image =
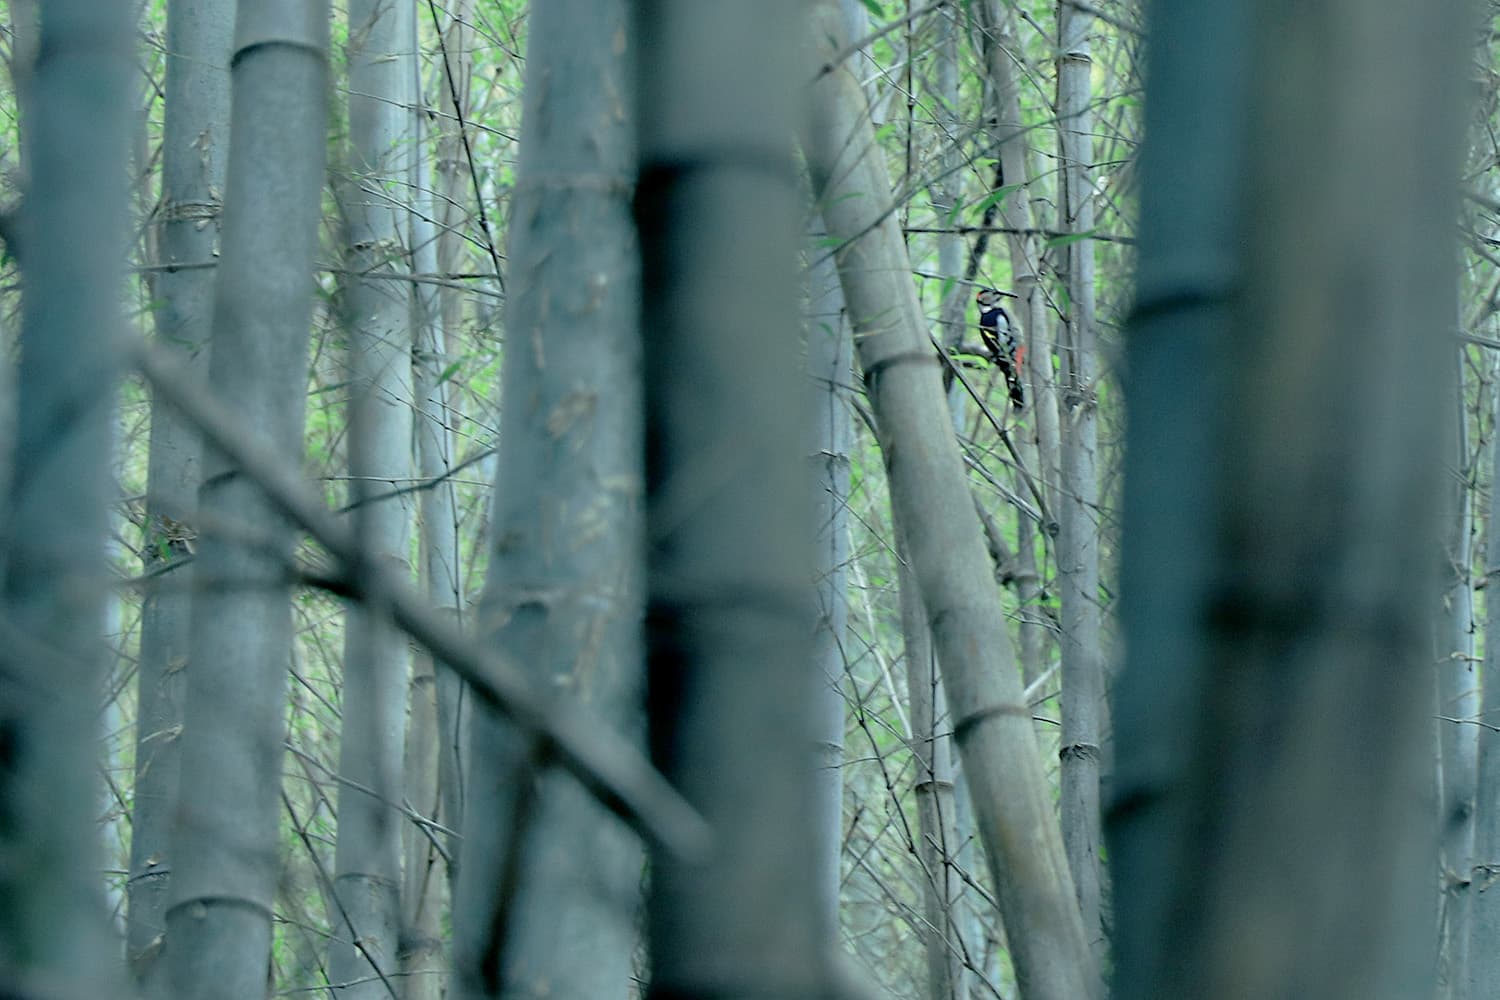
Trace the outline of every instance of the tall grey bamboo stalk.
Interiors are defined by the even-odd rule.
[[[1020,985],[1028,998],[1080,998],[1100,995],[1100,981],[1087,945],[1028,707],[1024,700],[995,585],[944,402],[931,342],[910,280],[892,280],[911,271],[895,219],[882,208],[891,202],[890,185],[858,83],[831,59],[843,46],[837,8],[827,1],[816,3],[813,29],[822,68],[814,87],[803,146],[831,235],[847,241],[836,255],[867,385],[882,432],[893,506],[930,619],[980,833],[986,847]]]
[[[935,79],[928,96],[939,131],[936,137],[940,152],[937,160],[940,177],[931,187],[931,205],[938,227],[952,227],[963,196],[963,173],[960,168],[959,115],[959,13],[951,10],[938,10],[934,29],[937,33],[933,72]],[[938,235],[938,277],[945,287],[939,308],[942,319],[941,341],[948,349],[958,346],[964,339],[963,318],[968,299],[972,297],[970,290],[959,282],[963,272],[965,240],[956,230]],[[963,412],[961,387],[951,400],[956,418]]]
[[[534,7],[530,16],[520,156],[511,218],[500,469],[494,497],[491,556],[478,627],[484,637],[525,664],[537,688],[586,706],[619,731],[641,739],[643,570],[641,349],[639,335],[639,265],[629,205],[634,158],[629,60],[633,47],[626,0],[557,0]],[[626,997],[639,920],[640,842],[569,775],[549,766],[532,739],[490,710],[473,718],[464,841],[454,920],[458,995],[465,998],[562,996]]]
[[[29,187],[19,223],[24,280],[16,440],[3,535],[4,648],[0,660],[0,881],[0,993],[18,996],[90,997],[116,995],[120,982],[98,883],[98,831],[95,823],[97,714],[102,692],[106,512],[111,496],[109,449],[121,319],[117,298],[126,248],[126,164],[130,117],[134,3],[129,0],[51,0],[42,6],[38,52],[25,103]]]
[[[1232,336],[1230,306],[1242,266],[1230,250],[1245,239],[1240,195],[1246,158],[1249,54],[1239,42],[1250,32],[1250,0],[1208,5],[1191,0],[1158,0],[1149,8],[1151,96],[1144,115],[1150,140],[1142,149],[1143,189],[1136,305],[1126,355],[1130,376],[1121,545],[1121,628],[1127,642],[1125,668],[1113,687],[1114,778],[1107,823],[1113,884],[1115,1000],[1156,1000],[1168,986],[1181,953],[1174,935],[1162,930],[1176,925],[1176,895],[1167,889],[1182,862],[1174,846],[1189,837],[1191,805],[1181,793],[1195,764],[1188,720],[1199,706],[1203,639],[1193,619],[1202,594],[1212,583],[1212,490],[1206,477],[1183,474],[1218,462],[1213,424],[1222,418],[1222,385],[1214,347]]]
[[[279,798],[291,632],[287,566],[296,536],[283,515],[233,464],[212,448],[205,453],[184,727],[168,935],[168,962],[177,996],[216,1000],[260,995],[267,987],[272,908],[277,879]],[[328,26],[327,0],[270,0],[241,6],[236,19],[232,76],[231,138],[225,190],[223,246],[218,266],[209,380],[218,398],[289,461],[301,454],[308,334],[313,302],[313,269],[324,176]]]
[[[815,739],[819,749],[814,833],[824,927],[832,936],[838,933],[841,884],[843,773],[845,716],[844,682],[849,608],[847,586],[850,545],[847,523],[851,471],[850,456],[852,425],[846,393],[853,374],[853,349],[837,273],[831,258],[821,248],[826,237],[816,216],[809,240],[814,256],[809,275],[808,366],[814,397],[813,447],[815,552],[814,578],[817,584],[818,618],[815,631],[816,687],[813,704]]]
[[[1500,932],[1500,892],[1495,891],[1500,879],[1500,732],[1483,725],[1477,727],[1478,758],[1473,865],[1468,875],[1474,884],[1470,929],[1470,943],[1465,985],[1471,997],[1480,998],[1500,980],[1500,950],[1492,946]],[[1483,677],[1489,681],[1500,676],[1500,603],[1493,588],[1500,586],[1500,508],[1492,485],[1483,571],[1487,590],[1486,605]],[[1500,682],[1483,684],[1480,718],[1485,721],[1500,719]],[[1495,435],[1492,444],[1491,483],[1500,467],[1500,435]],[[1500,416],[1500,392],[1494,396],[1495,413]]]
[[[643,329],[646,353],[649,580],[649,706],[653,759],[714,826],[715,850],[707,863],[686,864],[657,852],[653,857],[649,923],[653,996],[821,996],[828,985],[828,939],[812,843],[815,753],[811,725],[813,611],[809,591],[810,508],[804,455],[809,423],[801,373],[794,272],[803,202],[792,142],[800,1],[708,5],[693,0],[636,0],[640,175],[636,206],[643,264]]]
[[[453,291],[419,283],[413,290],[412,363],[415,406],[413,415],[419,477],[430,486],[419,495],[419,558],[423,587],[432,605],[458,621],[463,603],[463,587],[458,555],[456,487],[451,480],[454,462],[452,422],[447,381],[449,332],[444,323],[443,295]],[[451,893],[450,877],[459,839],[407,824],[404,832],[403,923],[400,952],[404,1000],[441,1000],[447,991],[443,923]],[[462,683],[424,647],[413,655],[404,777],[407,797],[418,811],[454,829],[458,796],[449,784],[458,782],[453,714],[442,707],[444,696]],[[419,273],[441,273],[439,247],[443,238],[436,223],[438,198],[427,153],[427,99],[423,95],[411,107],[416,154],[409,158],[413,197],[410,244],[414,269]],[[415,20],[410,33],[414,53],[408,61],[414,94],[422,95],[419,60],[421,11],[413,4],[406,13]]]
[[[412,124],[414,20],[392,0],[351,0],[348,7],[349,175],[342,187],[348,278],[343,289],[344,320],[349,333],[349,467],[355,529],[364,558],[381,563],[398,576],[408,576],[412,497],[404,488],[412,474],[411,284],[398,278],[408,267],[410,157],[416,154]],[[401,827],[395,807],[402,799],[409,645],[383,608],[351,604],[346,617],[337,839],[334,876],[338,911],[331,915],[329,975],[337,995],[366,1000],[389,997],[397,965],[400,929]]]
[[[460,127],[468,121],[473,70],[473,0],[452,0],[447,6],[450,16],[439,55],[444,62],[438,83],[437,154],[434,181],[437,272],[445,274],[460,271],[466,244],[462,231],[468,182]],[[432,344],[432,353],[418,356],[418,374],[427,373],[431,387],[421,396],[427,419],[418,423],[419,456],[426,478],[450,472],[456,458],[455,427],[464,421],[463,395],[441,378],[456,359],[449,355],[461,334],[466,296],[456,288],[442,287],[437,295],[443,340]],[[440,745],[439,770],[444,813],[450,830],[462,828],[468,722],[473,706],[464,682],[452,670],[438,669],[436,675]],[[452,487],[425,493],[423,510],[424,538],[429,548],[429,586],[446,588],[433,602],[457,621],[466,603],[463,578],[459,564],[457,499]],[[432,559],[442,560],[443,566],[434,566]]]
[[[947,709],[929,621],[915,573],[910,568],[904,545],[898,541],[898,583],[911,724],[919,843],[915,846],[922,877],[923,905],[921,928],[927,962],[929,995],[937,1000],[966,997],[965,954],[957,920],[961,882],[956,865],[958,847],[954,763],[950,755],[952,719]]]
[[[185,678],[183,672],[189,653],[191,585],[197,498],[201,477],[201,441],[196,427],[164,400],[153,400],[149,448],[143,571],[147,578],[142,598],[134,793],[128,895],[127,954],[142,992],[155,1000],[168,997],[166,966],[161,954],[172,865],[171,824],[176,803]],[[172,0],[167,10],[161,221],[156,242],[161,264],[187,264],[210,260],[218,249],[229,127],[229,66],[234,18],[234,0]],[[160,273],[155,279],[157,341],[181,353],[195,373],[207,371],[215,273],[207,268]]]
[[[1441,978],[1454,1000],[1470,998],[1467,967],[1470,957],[1474,854],[1478,756],[1480,689],[1475,660],[1472,567],[1474,518],[1472,481],[1474,458],[1470,453],[1465,395],[1462,390],[1464,346],[1454,344],[1451,361],[1459,389],[1454,395],[1449,427],[1451,475],[1443,543],[1446,570],[1440,610],[1435,631],[1436,640],[1441,788],[1439,800],[1440,859],[1443,896]]]
[[[929,996],[943,1000],[954,1000],[968,996],[957,912],[963,884],[954,865],[958,836],[951,725],[924,606],[913,574],[903,555],[897,562],[909,717],[912,726],[913,780],[917,804],[916,854],[921,871],[923,900],[921,934],[926,952]],[[927,96],[943,134],[940,138],[940,179],[931,186],[931,207],[941,226],[950,223],[962,196],[962,176],[958,170],[957,120],[958,94],[958,35],[955,18],[939,14],[933,85]],[[955,230],[938,236],[938,276],[944,288],[939,306],[939,331],[944,351],[960,347],[964,335],[963,318],[970,290],[962,283],[964,239]],[[841,6],[846,30],[851,38],[865,37],[869,28],[868,12],[861,4],[844,0]],[[955,432],[962,433],[968,394],[956,379],[948,384],[947,402]]]
[[[1351,0],[1298,4],[1205,4],[1159,0],[1151,10],[1148,117],[1137,303],[1126,360],[1130,389],[1122,585],[1127,666],[1117,682],[1117,797],[1111,807],[1117,910],[1117,997],[1240,998],[1283,996],[1390,1000],[1431,995],[1433,826],[1431,628],[1447,406],[1451,406],[1451,329],[1465,3],[1402,0],[1374,7]]]
[[[1017,306],[1014,318],[1020,328],[1027,352],[1022,374],[1029,403],[1030,434],[1021,434],[1018,449],[1041,487],[1048,517],[1040,527],[1048,548],[1054,546],[1057,530],[1059,424],[1051,339],[1047,334],[1047,290],[1041,285],[1042,251],[1035,232],[1044,226],[1038,212],[1047,201],[1029,142],[1032,135],[1021,117],[1014,53],[1018,50],[1013,13],[994,0],[973,6],[983,39],[990,137],[1001,165],[1002,186],[1016,188],[998,203],[999,217],[1004,228]],[[1028,683],[1040,675],[1052,630],[1041,611],[1042,577],[1036,554],[1037,524],[1023,512],[1017,512],[1017,595],[1021,603],[1020,647],[1023,675]]]
[[[1066,0],[1058,0],[1057,11],[1060,43],[1057,74],[1061,229],[1074,238],[1063,247],[1067,306],[1058,339],[1061,362],[1059,483],[1055,507],[1060,529],[1057,553],[1057,584],[1060,598],[1062,699],[1061,776],[1060,798],[1063,835],[1086,932],[1096,956],[1103,957],[1105,943],[1100,915],[1100,816],[1099,781],[1102,748],[1101,713],[1103,708],[1102,615],[1099,586],[1099,537],[1101,529],[1097,468],[1098,367],[1095,325],[1093,163],[1091,16]]]

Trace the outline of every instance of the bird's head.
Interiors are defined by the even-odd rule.
[[[980,288],[976,294],[976,301],[981,309],[991,309],[1000,307],[1004,298],[1015,298],[1014,293],[1006,292],[991,288]]]

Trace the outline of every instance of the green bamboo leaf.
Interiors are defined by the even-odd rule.
[[[974,205],[973,209],[975,214],[982,217],[983,213],[991,206],[1006,198],[1012,193],[1020,189],[1025,185],[1019,184],[1003,185],[1003,186],[993,191]]]
[[[1083,232],[1071,234],[1066,234],[1050,238],[1045,242],[1048,248],[1060,247],[1068,245],[1075,242],[1093,237],[1097,231],[1097,228]]]

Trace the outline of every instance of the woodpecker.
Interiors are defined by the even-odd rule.
[[[1003,298],[1015,295],[984,287],[977,292],[976,299],[980,312],[980,336],[991,357],[1004,374],[1013,406],[1017,409],[1024,407],[1024,394],[1020,378],[1025,358],[1025,345],[1019,341],[1018,333],[1008,314],[1001,305]]]

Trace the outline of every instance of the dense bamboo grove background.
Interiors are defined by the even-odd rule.
[[[1480,684],[1494,650],[1492,488],[1500,450],[1500,193],[1494,5],[1222,0],[796,0],[734,5],[695,0],[273,0],[38,0],[0,1],[0,335],[6,519],[0,703],[0,994],[22,996],[672,997],[709,996],[979,998],[1500,996],[1499,685]],[[1001,290],[1016,382],[985,343],[976,292]]]

